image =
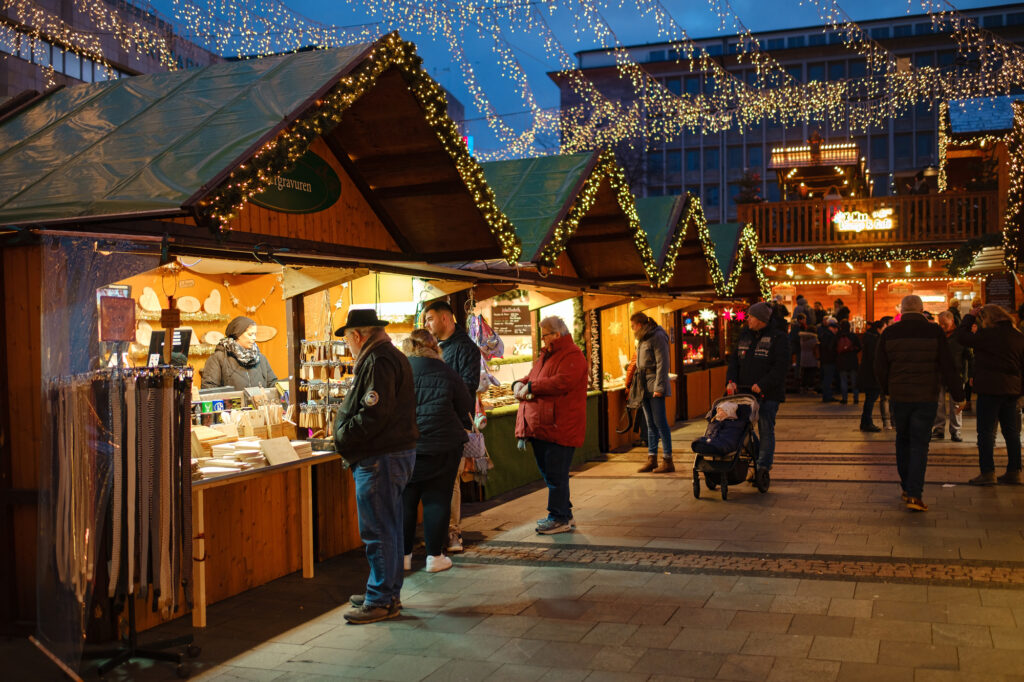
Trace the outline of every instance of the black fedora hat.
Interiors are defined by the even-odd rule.
[[[376,310],[372,309],[349,309],[348,316],[345,325],[339,328],[335,331],[335,335],[340,337],[344,335],[347,329],[352,328],[375,327],[386,327],[389,323],[378,318]]]

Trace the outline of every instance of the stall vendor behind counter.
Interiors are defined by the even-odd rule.
[[[255,340],[257,327],[254,321],[244,316],[239,316],[230,321],[225,331],[225,336],[218,344],[214,353],[206,362],[202,372],[202,389],[232,387],[237,390],[253,387],[265,388],[274,386],[277,378],[265,356],[260,353]]]

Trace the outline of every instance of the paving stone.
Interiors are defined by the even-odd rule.
[[[877,661],[879,646],[879,640],[826,636],[815,636],[809,654],[809,658],[842,661],[873,663]]]
[[[669,625],[660,626],[656,625],[644,625],[642,626],[632,626],[639,628],[629,638],[625,643],[631,646],[650,648],[668,648],[671,643],[675,640],[682,630],[680,627]]]
[[[677,607],[673,605],[651,605],[641,607],[633,616],[629,622],[634,624],[643,625],[664,625],[669,621],[676,611]]]
[[[710,609],[730,610],[767,611],[771,610],[772,603],[779,597],[769,594],[735,593],[715,592],[705,605]]]
[[[726,629],[737,612],[733,610],[714,608],[679,607],[666,625],[681,627],[695,627],[715,629]]]
[[[474,627],[467,631],[470,634],[495,635],[500,636],[519,637],[541,621],[540,617],[525,616],[491,615]]]
[[[498,662],[511,663],[520,663],[530,658],[547,643],[543,640],[539,640],[516,638],[512,638],[490,656],[490,660]]]
[[[761,656],[806,657],[813,642],[813,636],[797,634],[762,633],[751,633],[741,649],[741,653]]]
[[[594,622],[579,622],[571,620],[543,618],[531,628],[520,636],[524,638],[563,642],[579,642],[594,626]]]
[[[629,623],[642,606],[622,601],[614,602],[591,602],[591,607],[579,616],[579,620],[596,622]]]
[[[627,643],[640,626],[631,624],[598,622],[582,639],[580,643],[606,645],[622,645]]]
[[[911,667],[880,664],[849,662],[841,663],[837,682],[862,682],[866,680],[873,682],[914,682],[915,669]]]
[[[722,655],[703,652],[691,652],[682,657],[678,650],[656,649],[649,649],[637,662],[631,672],[654,674],[675,675],[682,672],[696,679],[711,679],[715,677],[723,664]]]
[[[813,635],[848,636],[852,635],[855,618],[850,617],[819,615],[815,614],[795,614],[788,632],[797,635]]]
[[[948,621],[952,623],[984,625],[1006,627],[1011,627],[1015,625],[1014,614],[1009,608],[959,605],[954,608],[949,608]]]
[[[914,602],[901,602],[876,600],[874,604],[872,619],[885,619],[908,620],[918,622],[948,622],[948,607],[944,604],[934,604]]]
[[[774,662],[772,656],[757,656],[738,654],[730,654],[722,665],[715,679],[728,680],[736,680],[742,682],[761,682],[767,678]]]
[[[830,661],[812,660],[804,658],[776,657],[767,679],[768,682],[832,682],[837,678],[840,668],[840,662]]]
[[[928,645],[917,643],[913,643],[882,641],[879,646],[878,661],[881,665],[906,666],[916,668],[957,669],[958,664],[957,647],[943,644]]]
[[[773,600],[769,610],[773,612],[777,612],[799,614],[814,614],[823,615],[827,614],[830,602],[830,598],[826,597],[806,596],[795,596],[779,595]]]
[[[548,672],[548,668],[537,666],[532,666],[514,663],[504,663],[488,677],[489,682],[533,682],[540,679],[544,674]]]
[[[870,618],[873,611],[873,602],[868,600],[839,598],[835,598],[830,599],[827,615],[832,616],[838,616],[856,618]]]
[[[793,614],[764,612],[737,611],[727,629],[751,632],[784,633],[788,630]]]
[[[993,646],[999,649],[1008,649],[1024,651],[1024,629],[994,626],[989,628]]]
[[[559,642],[547,641],[525,662],[534,665],[545,666],[551,668],[567,668],[580,670],[592,668],[591,663],[603,647],[602,645],[584,644],[576,642]]]
[[[1020,674],[1024,668],[1019,651],[986,648],[966,647],[957,647],[960,671],[972,674],[984,674],[995,676],[1011,673]]]
[[[745,632],[732,630],[715,630],[699,628],[684,628],[672,642],[669,646],[670,649],[700,652],[725,653],[738,653],[749,635]]]
[[[643,647],[631,646],[614,646],[602,645],[587,667],[597,670],[625,672],[631,670],[639,659],[643,656],[647,649]]]
[[[911,642],[930,644],[932,640],[931,623],[925,622],[904,621],[893,619],[858,619],[854,621],[853,637],[857,637],[892,641]]]
[[[801,579],[796,592],[797,596],[821,597],[844,598],[853,599],[856,588],[856,584],[848,582],[844,582],[831,580],[815,580]]]
[[[453,660],[446,663],[425,678],[425,682],[473,682],[483,679],[489,679],[502,664],[476,660],[469,661],[461,660]]]
[[[993,637],[988,626],[975,625],[932,623],[932,639],[934,644],[939,645],[982,647],[988,647],[993,645]],[[1017,634],[1024,639],[1024,633]],[[1024,643],[1020,646],[1024,650]]]

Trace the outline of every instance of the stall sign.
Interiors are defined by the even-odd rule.
[[[780,284],[782,285],[777,285],[772,289],[773,295],[779,295],[788,298],[790,298],[796,295],[796,288],[794,285],[786,284]]]
[[[989,275],[985,281],[985,303],[999,305],[1010,310],[1016,310],[1015,295],[1015,286],[1013,274],[997,274]]]
[[[326,161],[314,153],[308,152],[299,159],[291,170],[274,178],[269,188],[250,199],[252,203],[276,212],[300,214],[320,212],[334,205],[341,196],[341,183],[339,177]]]
[[[833,217],[833,223],[837,231],[842,232],[887,231],[892,230],[895,226],[894,210],[890,208],[883,208],[874,211],[870,214],[859,211],[837,211]]]
[[[853,286],[848,283],[837,283],[828,285],[826,292],[829,297],[833,297],[853,296]]]
[[[889,294],[894,295],[909,295],[914,293],[914,287],[912,283],[905,281],[897,281],[889,284],[888,289]]]
[[[532,332],[531,319],[528,305],[501,305],[492,307],[492,315],[491,326],[498,335],[529,336]]]
[[[974,281],[967,279],[958,279],[950,282],[947,287],[949,292],[954,293],[959,292],[969,294],[973,293],[974,289]]]

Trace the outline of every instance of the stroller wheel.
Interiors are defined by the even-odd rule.
[[[718,474],[713,473],[705,473],[705,483],[708,489],[713,491],[717,488],[719,480]]]
[[[723,501],[728,499],[728,483],[723,480],[721,486],[721,498]]]

